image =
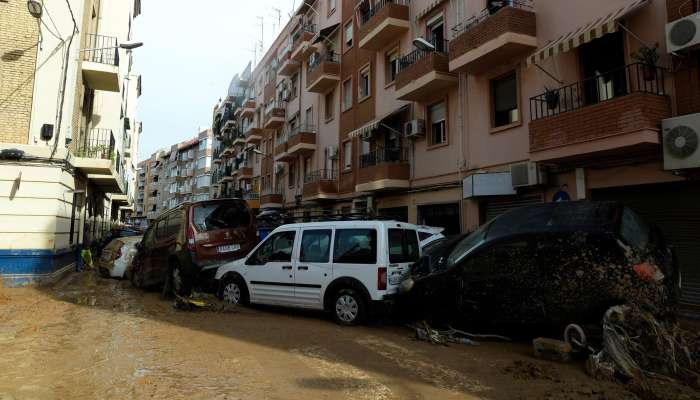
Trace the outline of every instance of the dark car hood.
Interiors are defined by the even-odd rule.
[[[441,243],[432,248],[427,252],[416,262],[411,266],[410,275],[414,280],[435,274],[444,272],[449,269],[447,262],[447,258],[454,248],[466,235],[460,235],[445,240]]]

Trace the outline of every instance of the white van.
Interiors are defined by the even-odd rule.
[[[369,313],[390,305],[403,276],[420,256],[420,247],[415,225],[393,221],[344,221],[291,224],[278,227],[243,259],[223,264],[216,273],[220,297],[226,301],[237,304],[255,303],[324,310],[332,312],[337,322],[344,325],[354,325],[360,323]]]

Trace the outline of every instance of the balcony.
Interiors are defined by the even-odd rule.
[[[398,73],[396,77],[395,92],[397,100],[421,101],[435,96],[446,91],[457,84],[458,79],[456,75],[449,72],[449,64],[447,51],[448,47],[448,41],[442,41],[430,40],[435,47],[435,51],[426,51],[418,49],[400,58]]]
[[[86,175],[87,179],[101,188],[104,193],[114,193],[121,194],[125,193],[126,187],[126,183],[123,169],[121,165],[120,156],[115,149],[115,140],[111,129],[91,129],[89,135],[81,135],[78,141],[72,143],[72,152],[74,157],[72,160],[73,165],[84,174]]]
[[[262,140],[263,130],[260,128],[249,127],[247,131],[245,133],[245,143],[258,143]]]
[[[261,194],[260,199],[261,208],[279,208],[283,207],[284,200],[280,190],[267,188],[263,190]]]
[[[221,183],[232,182],[233,180],[233,168],[231,165],[227,165],[224,169],[223,173],[220,180]]]
[[[256,209],[260,208],[260,193],[250,191],[252,192],[243,192],[241,198],[247,202],[248,207],[252,209]]]
[[[338,178],[337,171],[333,170],[319,170],[306,175],[304,181],[302,200],[327,200],[334,199],[337,197],[338,189]]]
[[[266,108],[264,122],[263,128],[267,129],[277,129],[283,126],[285,122],[286,110],[276,101],[272,101]]]
[[[393,149],[383,148],[379,148],[366,154],[360,154],[360,166],[357,184],[354,189],[358,192],[366,192],[399,189],[404,189],[409,187],[410,171],[410,164],[408,160],[408,153],[407,148],[399,148]]]
[[[336,86],[340,79],[340,59],[339,54],[328,52],[318,56],[309,64],[307,72],[307,83],[306,87],[309,92],[320,93],[325,93],[327,92]]]
[[[449,46],[449,71],[457,72],[479,73],[509,62],[512,60],[524,57],[537,48],[536,25],[536,15],[529,1],[525,0],[509,0],[503,6],[488,8],[453,29],[454,37]]]
[[[83,79],[87,87],[92,89],[113,92],[120,92],[119,69],[119,58],[117,38],[113,37],[91,34],[86,34],[85,50],[82,50],[82,62],[81,66]]]
[[[315,35],[316,29],[315,25],[311,24],[301,25],[301,28],[292,35],[292,45],[290,54],[290,58],[295,61],[301,62],[310,55],[308,48],[315,49],[315,47],[311,45],[311,41]]]
[[[409,30],[409,6],[410,0],[379,0],[374,3],[373,7],[362,12],[360,16],[361,24],[358,34],[359,40],[359,45],[360,49],[379,51],[400,37]]]
[[[279,60],[280,64],[278,71],[278,75],[286,77],[292,76],[301,66],[301,62],[293,59],[289,56],[291,55],[288,50],[283,57]]]
[[[277,161],[286,161],[289,155],[288,156],[287,147],[287,143],[286,141],[284,142],[278,143],[275,147],[273,151],[274,160]]]
[[[529,128],[531,160],[544,161],[566,167],[583,167],[591,165],[617,165],[658,159],[660,152],[660,125],[662,120],[671,116],[671,103],[664,86],[665,69],[639,64],[632,64],[589,79],[543,93],[530,99],[531,120]]]
[[[287,141],[287,152],[290,156],[295,157],[312,153],[316,150],[316,130],[314,126],[310,125],[300,125],[290,130]]]
[[[256,103],[254,99],[249,99],[243,103],[241,115],[244,118],[252,119],[254,117],[256,110]]]
[[[247,164],[244,164],[239,167],[238,172],[238,179],[239,181],[244,180],[248,180],[253,178],[253,169],[251,165]]]

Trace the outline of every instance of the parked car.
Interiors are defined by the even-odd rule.
[[[436,241],[440,240],[445,239],[445,235],[442,233],[446,229],[443,227],[438,227],[422,226],[422,225],[417,227],[418,234],[421,248],[424,248],[428,245]]]
[[[633,210],[618,203],[600,202],[562,202],[523,207],[506,213],[466,236],[440,242],[413,266],[410,275],[401,285],[402,296],[421,316],[441,314],[443,318],[455,319],[465,323],[513,325],[554,326],[571,323],[598,323],[608,307],[627,302],[648,301],[662,309],[674,305],[678,295],[680,279],[677,263],[658,229],[647,225]]]
[[[126,273],[138,251],[136,248],[138,243],[142,240],[142,236],[131,236],[112,240],[103,250],[101,255],[97,262],[97,266],[98,270],[103,276],[117,278],[124,278]]]
[[[93,242],[91,245],[95,258],[101,257],[103,249],[110,243],[115,239],[120,238],[127,237],[131,237],[142,236],[142,232],[136,229],[125,227],[113,229],[106,235],[100,239]]]
[[[332,312],[336,321],[344,325],[354,325],[360,323],[371,313],[381,312],[391,305],[403,276],[408,272],[410,265],[419,259],[420,249],[415,225],[391,221],[333,221],[283,225],[277,228],[246,257],[220,266],[215,276],[219,283],[219,295],[223,300],[236,304],[256,303],[322,310]]]
[[[255,245],[257,241],[252,214],[245,201],[238,199],[219,199],[199,202],[185,203],[160,215],[145,232],[143,239],[138,246],[139,252],[135,260],[130,277],[134,285],[138,287],[163,285],[164,295],[169,293],[188,294],[196,285],[210,290],[218,264],[245,256]]]

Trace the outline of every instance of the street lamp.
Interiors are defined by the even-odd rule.
[[[27,3],[27,7],[29,12],[33,17],[38,19],[42,17],[43,11],[42,5],[39,1],[35,0],[28,0]]]
[[[434,51],[435,49],[435,45],[434,45],[427,40],[421,37],[420,37],[413,39],[413,45],[417,48],[424,51],[429,52]]]
[[[143,46],[143,42],[138,42],[129,40],[129,41],[122,42],[119,46],[121,48],[127,50],[132,50],[140,47]]]

